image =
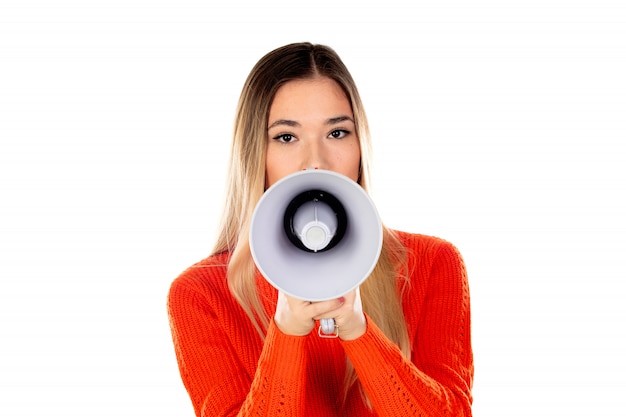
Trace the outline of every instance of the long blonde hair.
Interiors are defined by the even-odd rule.
[[[326,46],[307,43],[294,43],[275,49],[259,60],[250,73],[243,87],[236,112],[225,205],[214,253],[230,252],[227,277],[229,289],[247,314],[262,338],[269,324],[271,312],[266,312],[256,290],[255,276],[256,268],[250,252],[248,236],[252,214],[265,189],[265,161],[269,110],[277,90],[288,81],[324,76],[332,79],[340,85],[351,103],[361,150],[361,170],[359,183],[367,192],[370,184],[371,142],[366,115],[355,83],[350,73],[335,51]],[[376,267],[360,289],[364,310],[389,339],[398,345],[405,356],[410,358],[410,346],[401,301],[401,286],[398,280],[406,278],[407,272],[403,268],[405,256],[402,246],[392,231],[384,227],[382,252]],[[345,383],[345,395],[357,380],[356,373],[348,361]]]

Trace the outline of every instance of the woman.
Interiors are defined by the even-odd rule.
[[[462,258],[453,245],[438,238],[383,229],[383,250],[374,271],[361,286],[338,299],[313,303],[296,299],[277,291],[259,274],[251,256],[248,237],[252,213],[264,191],[286,175],[308,168],[331,170],[347,176],[367,190],[370,182],[370,140],[365,113],[352,77],[336,53],[326,46],[300,43],[280,47],[264,56],[253,68],[243,88],[237,109],[227,197],[221,229],[212,255],[186,270],[172,284],[168,300],[168,311],[180,373],[198,416],[471,416],[473,363],[470,335],[470,311],[467,278]],[[319,338],[316,327],[320,318],[333,318],[337,324],[338,339]]]

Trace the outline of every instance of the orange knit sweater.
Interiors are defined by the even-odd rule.
[[[190,267],[173,282],[168,296],[168,309],[175,350],[182,380],[190,396],[197,416],[321,416],[471,416],[473,360],[470,338],[470,309],[467,276],[462,258],[454,246],[443,240],[429,236],[397,233],[409,252],[411,283],[403,298],[403,306],[412,347],[411,362],[405,359],[396,345],[391,342],[367,315],[367,333],[353,341],[320,338],[315,330],[305,337],[285,336],[271,321],[265,340],[261,339],[244,312],[229,292],[226,280],[226,254],[215,255]],[[364,403],[357,389],[352,390],[342,406],[343,381],[346,355],[352,363],[373,407],[371,412]],[[258,289],[269,311],[275,308],[277,293],[258,273]]]

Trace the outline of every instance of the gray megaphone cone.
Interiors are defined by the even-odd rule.
[[[292,174],[280,180],[266,190],[256,207],[253,214],[250,231],[250,247],[253,258],[259,270],[268,282],[284,293],[297,298],[310,301],[322,301],[340,297],[359,286],[369,275],[377,263],[382,246],[382,225],[377,211],[371,199],[358,183],[340,174],[331,171],[309,169]]]

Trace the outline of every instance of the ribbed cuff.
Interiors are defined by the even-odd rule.
[[[372,377],[379,377],[381,366],[383,370],[395,361],[401,360],[402,354],[399,348],[395,343],[391,342],[375,323],[366,315],[367,330],[362,336],[356,339],[342,342],[343,347],[351,362],[359,374],[364,376],[370,373]]]

